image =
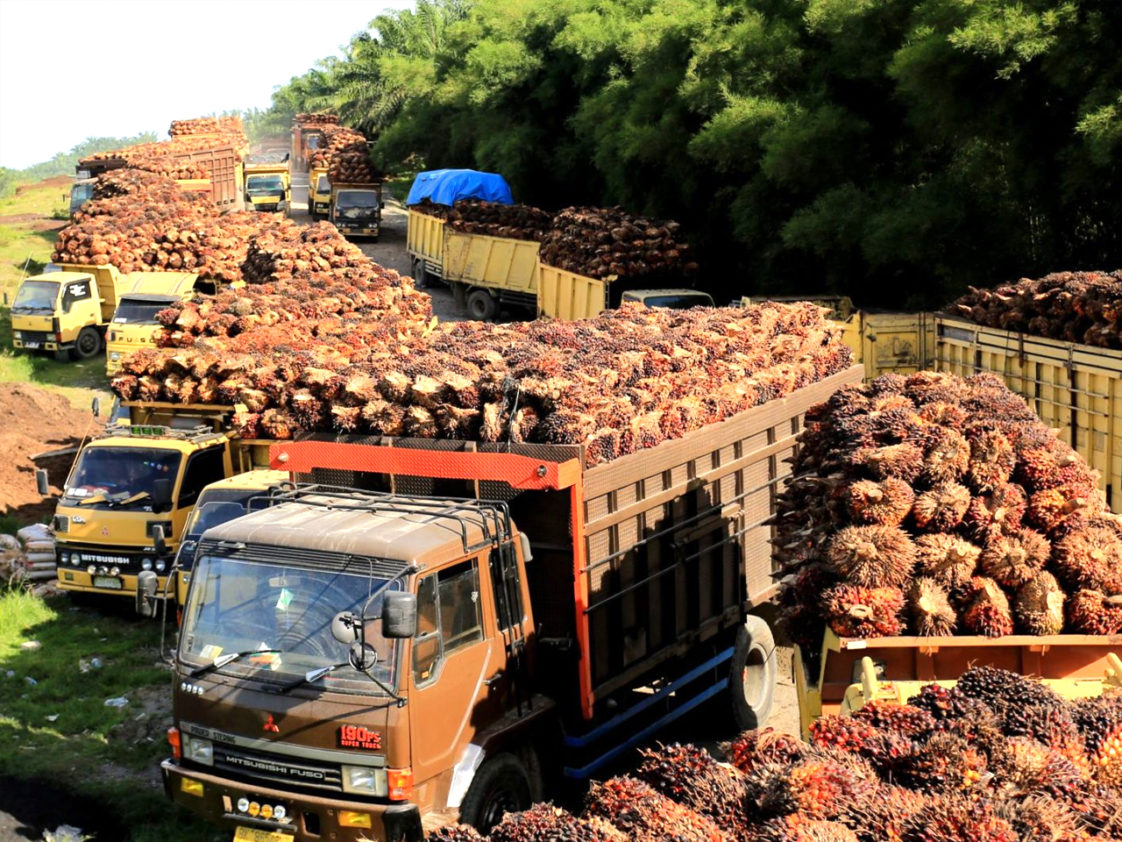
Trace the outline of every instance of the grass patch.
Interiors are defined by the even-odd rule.
[[[107,614],[73,606],[64,598],[45,600],[15,588],[0,594],[0,776],[7,779],[39,781],[61,793],[55,805],[57,821],[81,827],[98,840],[192,842],[228,839],[229,834],[199,823],[168,802],[151,771],[168,752],[164,736],[167,705],[153,707],[151,701],[170,698],[171,672],[160,662],[157,650],[159,630],[155,624],[123,615]],[[130,703],[121,708],[105,706],[106,699],[127,697]],[[81,805],[102,804],[106,817]],[[37,641],[38,648],[22,648],[28,641]],[[95,656],[101,663],[100,669],[90,665]],[[18,816],[19,808],[4,807]]]

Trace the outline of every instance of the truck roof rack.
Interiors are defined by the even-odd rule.
[[[203,424],[182,428],[163,425],[137,424],[121,425],[108,427],[104,436],[144,438],[169,438],[196,443],[203,443],[209,440],[221,438],[223,434],[215,432],[211,426]]]
[[[382,492],[361,490],[322,484],[302,484],[290,489],[280,490],[269,495],[272,506],[289,501],[332,509],[377,512],[405,504],[412,508],[433,518],[451,520],[457,525],[465,554],[481,546],[489,545],[509,539],[513,532],[509,509],[505,502],[489,501],[470,498],[450,498],[434,499]],[[476,524],[483,532],[483,542],[479,545],[469,545],[468,523]]]

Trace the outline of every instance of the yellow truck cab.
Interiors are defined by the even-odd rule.
[[[289,472],[280,470],[258,469],[244,472],[214,482],[204,488],[186,522],[172,568],[176,574],[175,590],[177,603],[184,606],[190,581],[194,555],[199,540],[205,531],[267,505],[271,493],[291,488]]]
[[[329,213],[331,204],[331,188],[326,167],[319,166],[311,169],[308,176],[308,212],[313,220],[327,217]]]
[[[376,241],[380,233],[380,227],[382,203],[382,186],[380,182],[369,183],[331,183],[330,188],[330,220],[345,237],[367,237]]]
[[[86,177],[77,179],[72,185],[69,195],[69,215],[72,220],[75,214],[85,202],[93,199],[95,182],[96,183],[95,179]]]
[[[249,164],[245,166],[245,200],[249,209],[264,211],[287,211],[290,205],[290,179],[288,163],[271,163],[267,164]]]
[[[87,442],[80,450],[67,479],[53,519],[60,587],[64,590],[101,594],[134,594],[137,574],[144,569],[159,573],[161,594],[186,521],[206,485],[253,468],[256,442],[239,439],[230,426],[231,406],[152,404],[127,404],[131,423],[108,426],[104,434]],[[163,553],[159,553],[153,536],[158,525],[166,538]]]
[[[13,346],[19,349],[54,352],[57,356],[67,351],[75,359],[88,359],[102,350],[105,327],[116,309],[120,276],[115,267],[108,265],[62,265],[62,270],[28,277],[20,284],[11,308]]]
[[[106,335],[106,371],[111,377],[121,369],[121,358],[126,354],[146,347],[155,347],[155,336],[161,329],[155,315],[171,305],[191,297],[198,283],[198,275],[193,273],[146,272],[129,274],[127,288],[121,292],[119,301]]]
[[[686,309],[698,306],[714,307],[714,299],[707,293],[699,290],[680,288],[628,290],[621,293],[621,302],[635,302],[650,307],[660,307],[672,309]]]

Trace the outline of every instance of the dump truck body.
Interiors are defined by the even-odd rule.
[[[244,167],[245,187],[245,200],[247,209],[266,211],[287,211],[290,206],[291,193],[288,163],[273,163],[271,164],[249,164]]]
[[[774,593],[768,520],[806,409],[862,375],[857,366],[790,395],[656,447],[587,469],[581,446],[364,438],[356,441],[310,440],[274,444],[269,462],[298,480],[331,484],[303,486],[289,500],[202,534],[184,616],[175,699],[176,755],[162,765],[167,793],[176,802],[227,828],[254,828],[302,840],[419,838],[422,815],[481,817],[475,810],[496,766],[542,763],[573,778],[586,778],[661,726],[721,693],[748,694],[752,671],[743,663],[748,610]],[[402,640],[382,635],[387,623],[363,620],[381,613],[391,590],[416,607],[416,625]],[[361,629],[377,660],[347,661],[347,629]],[[262,610],[260,620],[238,625],[254,607]],[[335,493],[338,485],[374,490]]]
[[[156,346],[156,338],[162,328],[156,317],[159,311],[191,297],[196,287],[198,277],[195,273],[146,272],[129,274],[111,321],[106,331],[106,371],[111,376],[120,371],[122,356],[140,349]]]
[[[330,220],[345,237],[366,237],[376,240],[380,232],[382,200],[382,182],[360,183],[330,183],[331,196],[329,212]]]
[[[1112,656],[1122,653],[1122,635],[1104,636],[1069,634],[1041,636],[1013,635],[999,637],[961,636],[931,637],[901,636],[864,639],[841,638],[829,629],[825,633],[816,671],[809,670],[806,654],[796,645],[793,665],[803,736],[807,735],[810,723],[820,716],[847,712],[859,706],[855,701],[854,683],[869,685],[866,674],[871,665],[879,696],[892,696],[904,702],[925,684],[936,682],[951,686],[971,666],[991,666],[1041,678],[1064,697],[1075,698],[1101,694]]]
[[[238,209],[242,208],[243,182],[241,154],[232,144],[221,144],[216,139],[216,145],[208,149],[189,151],[169,149],[169,154],[173,160],[198,165],[208,176],[202,179],[181,179],[176,182],[186,191],[204,194],[222,209]],[[110,158],[88,158],[80,161],[77,168],[79,178],[92,178],[105,172],[126,167],[129,163],[125,157]]]
[[[231,407],[157,404],[128,405],[131,423],[108,426],[105,434],[82,445],[67,479],[51,525],[56,537],[60,589],[112,595],[134,595],[138,573],[145,569],[159,572],[161,592],[185,523],[201,491],[212,482],[253,468],[256,442],[237,438],[229,429]],[[152,529],[160,525],[167,542],[163,556],[157,553]]]
[[[1117,511],[1122,490],[1122,351],[992,328],[941,314],[934,315],[935,333],[934,368],[963,376],[989,371],[1002,377],[1010,389],[1025,398],[1028,405],[1046,424],[1058,430],[1060,440],[1070,445],[1097,472],[1109,506]]]
[[[21,284],[12,305],[11,314],[14,347],[35,351],[73,351],[75,355],[83,358],[95,355],[103,346],[105,326],[115,311],[122,277],[112,265],[60,265],[61,270],[27,278]]]

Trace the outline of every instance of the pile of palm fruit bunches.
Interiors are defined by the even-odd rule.
[[[1122,270],[1111,272],[1063,272],[1050,274],[1040,279],[1024,279],[990,289],[971,289],[951,305],[950,312],[980,324],[996,328],[1113,349],[1122,349]]]
[[[873,701],[851,716],[826,716],[812,723],[808,742],[768,729],[744,732],[723,748],[727,763],[692,745],[671,745],[641,752],[638,766],[629,773],[591,786],[579,815],[546,803],[505,817],[486,837],[460,824],[429,833],[428,842],[620,842],[735,842],[1063,842],[1122,838],[1122,695],[1117,691],[1095,698],[1067,702],[1044,684],[1004,670],[984,666],[969,669],[951,690],[931,683],[906,703]]]
[[[780,598],[785,625],[810,660],[816,656],[826,626],[842,637],[984,635],[1082,633],[1107,636],[1122,631],[1122,525],[1108,509],[1095,472],[992,373],[963,378],[946,373],[922,372],[909,376],[885,374],[865,386],[845,387],[807,413],[790,485],[781,493],[776,518],[776,555],[784,570]]]

